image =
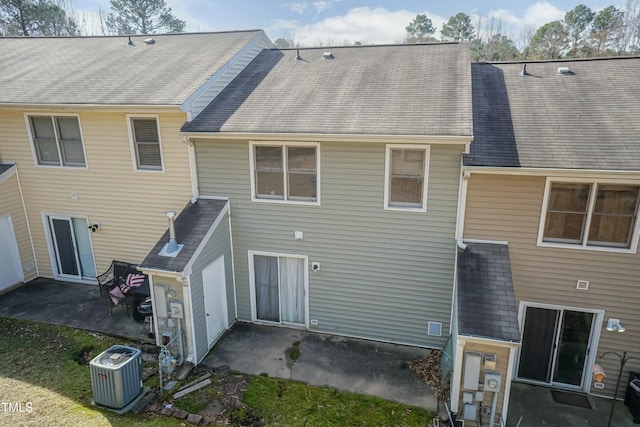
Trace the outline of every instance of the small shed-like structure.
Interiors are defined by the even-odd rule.
[[[514,292],[510,264],[508,245],[502,242],[476,242],[466,241],[459,249],[457,256],[457,282],[456,297],[457,303],[454,316],[454,364],[451,395],[451,410],[458,414],[457,418],[472,422],[480,419],[487,425],[492,425],[500,419],[506,420],[511,384],[511,374],[515,360],[516,351],[522,341],[518,323],[518,313]],[[480,408],[491,408],[489,413],[480,413]]]
[[[230,221],[228,200],[201,198],[194,202],[189,202],[175,220],[170,217],[170,227],[156,244],[138,268],[149,276],[154,318],[153,326],[155,331],[157,345],[172,343],[168,348],[180,362],[199,363],[236,318]],[[169,244],[172,236],[177,244],[173,250]]]

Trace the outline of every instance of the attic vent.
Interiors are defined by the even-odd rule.
[[[151,38],[147,38],[149,39],[145,39],[144,42],[145,45],[151,45],[155,44],[155,39]]]
[[[523,66],[523,68],[520,74],[520,76],[526,76],[530,75],[527,70],[526,68],[527,66],[526,62]]]
[[[175,225],[176,211],[167,211],[166,215],[169,221],[169,235],[170,239],[168,243],[164,245],[159,254],[161,256],[172,257],[176,257],[183,247],[183,244],[178,244],[176,240],[175,231]]]
[[[325,59],[334,59],[335,57],[332,52],[324,52],[322,56]]]
[[[572,75],[574,74],[570,69],[569,67],[559,67],[557,70],[557,74],[560,75]]]
[[[428,335],[433,336],[441,336],[442,334],[442,323],[438,322],[428,322]]]

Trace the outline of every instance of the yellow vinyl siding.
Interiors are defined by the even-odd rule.
[[[546,177],[471,174],[468,183],[467,202],[463,238],[504,241],[508,242],[516,300],[580,308],[605,310],[604,320],[610,317],[619,318],[627,330],[624,334],[607,332],[602,324],[598,352],[612,351],[640,353],[640,319],[637,314],[640,301],[640,254],[634,254],[566,248],[543,247],[537,245],[538,232]],[[607,372],[606,388],[602,391],[591,389],[593,393],[612,395],[619,364],[615,357],[596,360]],[[576,290],[577,279],[590,281],[588,291]],[[640,364],[631,360],[625,370],[640,370]],[[638,181],[639,175],[631,178]]]
[[[191,196],[191,186],[187,146],[178,134],[180,127],[187,120],[184,113],[164,113],[158,115],[161,133],[164,164],[164,172],[139,172],[134,170],[126,116],[135,112],[127,111],[112,113],[78,111],[87,161],[87,169],[35,167],[23,111],[0,111],[0,152],[2,161],[15,161],[18,166],[41,277],[52,277],[53,273],[41,213],[53,213],[88,217],[89,224],[99,223],[102,227],[91,235],[98,274],[106,270],[113,258],[136,263],[142,260],[168,226],[164,212],[168,210],[180,211]],[[72,200],[72,193],[78,193],[78,200]]]
[[[18,179],[15,173],[0,184],[0,217],[10,215],[17,243],[24,276],[25,282],[34,279],[37,275],[29,233],[26,219],[20,195]]]

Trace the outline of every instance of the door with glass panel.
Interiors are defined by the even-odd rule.
[[[252,254],[253,274],[254,316],[255,320],[285,324],[298,325],[306,325],[306,259],[301,257]]]
[[[527,306],[525,310],[523,335],[517,377],[523,380],[572,389],[582,389],[587,367],[588,357],[590,353],[595,313],[556,308],[546,308]]]
[[[64,216],[52,215],[47,217],[47,223],[49,230],[53,253],[55,274],[57,278],[76,279],[92,279],[96,277],[96,270],[92,247],[87,220],[83,218]]]

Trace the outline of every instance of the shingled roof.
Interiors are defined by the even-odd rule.
[[[420,135],[471,136],[472,130],[470,58],[467,45],[455,43],[420,45],[366,46],[289,50],[263,50],[232,83],[191,122],[184,125],[183,132],[299,133],[360,135]]]
[[[134,46],[128,46],[128,36],[84,37],[32,37],[0,38],[0,104],[96,104],[119,105],[180,105],[262,31],[253,30],[236,32],[173,34],[146,36],[130,36]],[[144,40],[153,37],[155,44],[145,44]]]
[[[139,269],[147,269],[162,270],[172,272],[182,272],[188,264],[214,224],[228,202],[224,200],[199,199],[196,203],[189,202],[175,220],[176,243],[184,245],[179,253],[174,257],[163,256],[159,255],[164,246],[169,242],[169,230],[166,231],[140,265]]]
[[[640,57],[561,61],[533,62],[526,65],[528,75],[520,76],[524,63],[472,63],[472,77],[474,120],[474,138],[469,154],[465,158],[465,165],[470,166],[617,170],[640,171]],[[568,67],[569,73],[558,73],[559,67]]]
[[[458,330],[460,335],[484,338],[510,342],[521,342],[518,323],[517,308],[513,287],[508,248],[506,244],[467,242],[465,250],[458,253],[457,275],[458,287]]]

